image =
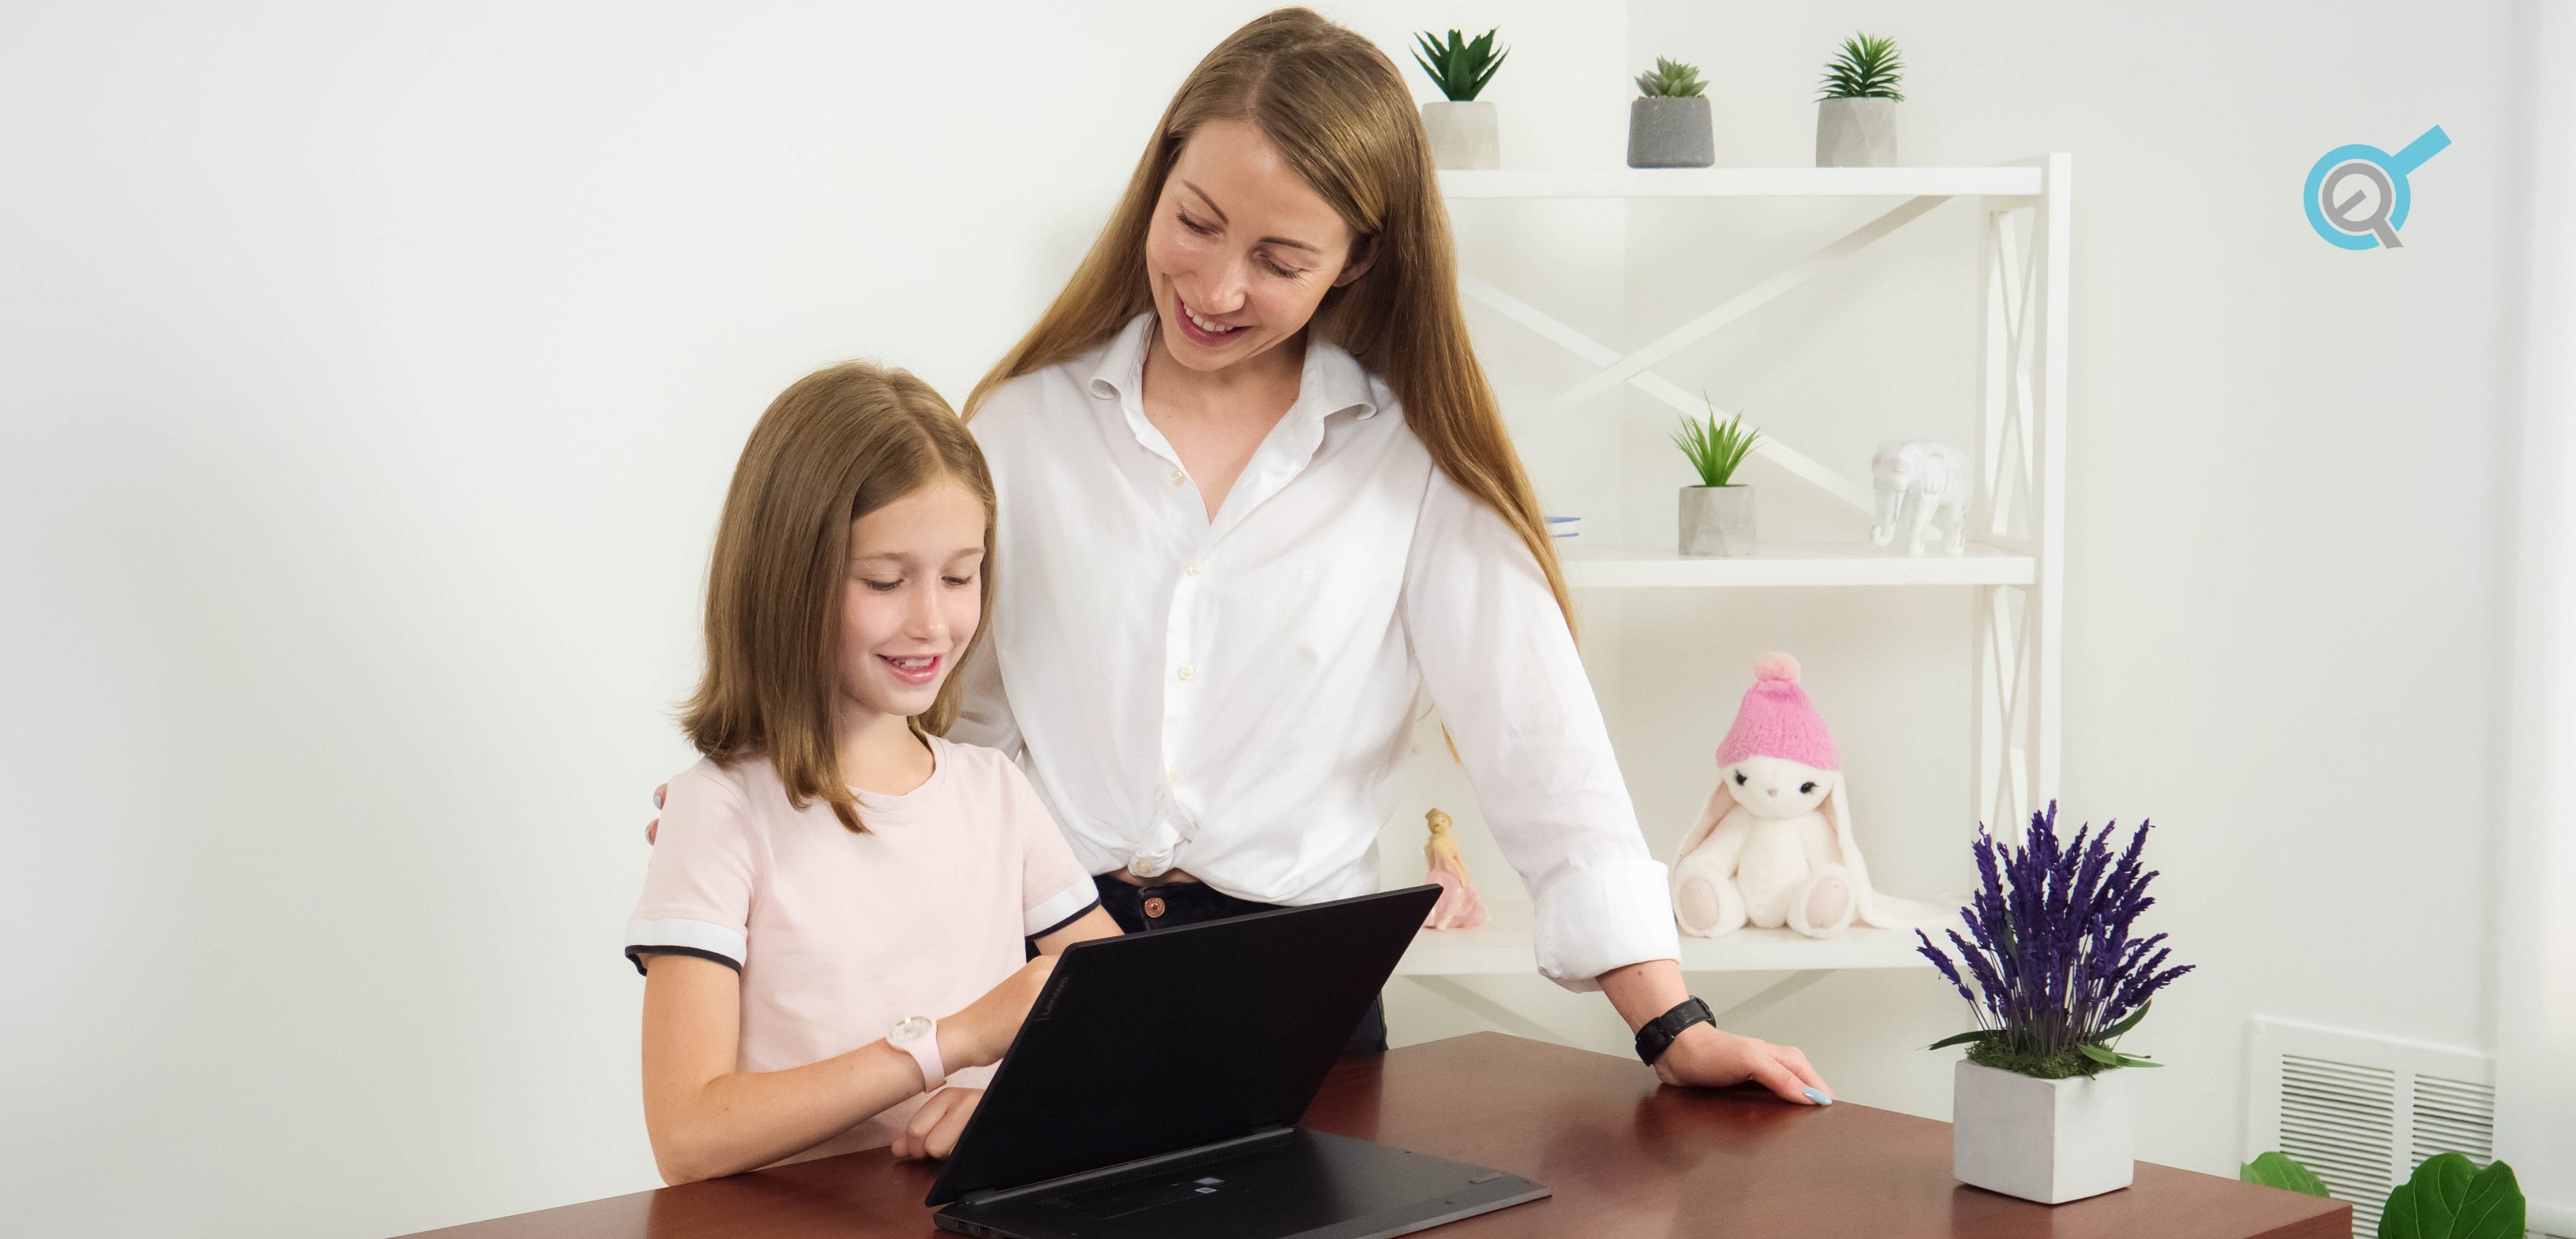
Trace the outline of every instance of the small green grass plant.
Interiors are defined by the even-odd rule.
[[[1904,67],[1892,38],[1858,33],[1845,41],[1838,55],[1828,63],[1821,85],[1820,99],[1883,98],[1901,102],[1905,98],[1900,89]]]
[[[1686,98],[1704,96],[1705,86],[1697,67],[1659,56],[1654,70],[1637,75],[1635,82],[1644,98]]]
[[[1758,430],[1743,427],[1741,413],[1722,423],[1717,419],[1712,405],[1705,423],[1686,417],[1681,419],[1681,428],[1672,434],[1672,439],[1692,465],[1705,487],[1725,487],[1733,485],[1733,476],[1760,436]]]
[[[1493,77],[1510,49],[1496,47],[1497,27],[1470,41],[1458,29],[1449,30],[1446,44],[1428,32],[1417,32],[1418,47],[1413,56],[1450,102],[1473,102]]]

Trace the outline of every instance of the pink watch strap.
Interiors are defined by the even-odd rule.
[[[938,1047],[936,1022],[932,1020],[930,1028],[921,1035],[900,1046],[916,1061],[924,1080],[924,1091],[935,1091],[943,1086],[946,1074],[943,1060]]]

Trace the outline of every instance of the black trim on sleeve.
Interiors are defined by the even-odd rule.
[[[1096,897],[1075,913],[1044,929],[1026,936],[1033,941],[1060,931],[1068,927],[1102,905],[1100,899]]]
[[[685,946],[648,945],[628,945],[624,953],[634,965],[640,975],[647,975],[642,956],[657,954],[687,955],[717,962],[741,973],[742,963],[719,953]]]

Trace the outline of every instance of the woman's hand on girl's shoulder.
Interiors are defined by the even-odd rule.
[[[928,1098],[893,1141],[890,1152],[898,1159],[944,1158],[953,1150],[968,1120],[979,1103],[984,1089],[953,1087],[942,1089]]]

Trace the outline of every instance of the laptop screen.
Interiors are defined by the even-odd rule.
[[[1060,959],[928,1197],[934,1207],[979,1190],[1012,1188],[1295,1124],[1438,897],[1438,887],[1420,887],[1075,945]]]

